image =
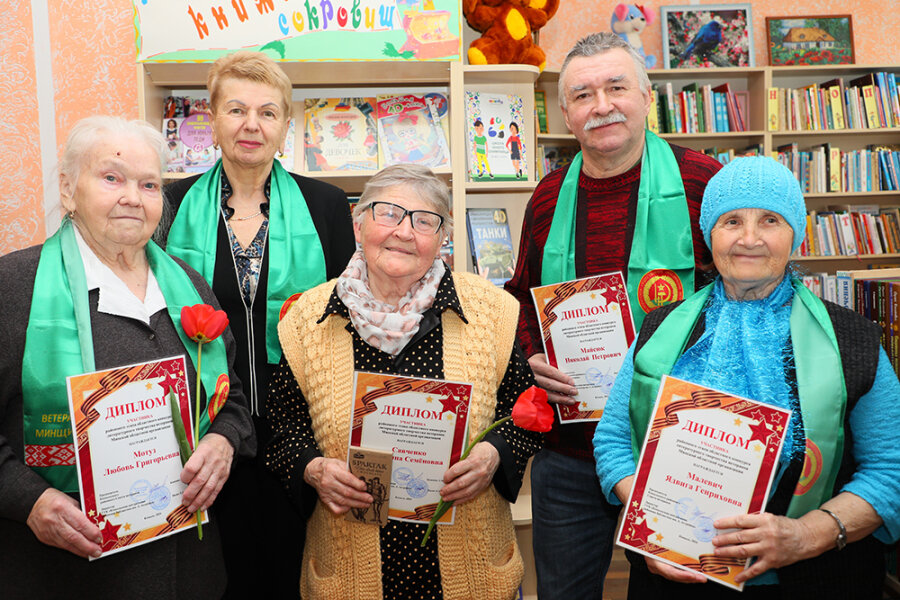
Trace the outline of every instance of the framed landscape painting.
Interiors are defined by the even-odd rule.
[[[663,34],[664,68],[729,67],[741,67],[754,66],[752,23],[749,3],[739,4],[713,4],[686,6],[664,6],[660,8]]]
[[[771,65],[805,65],[854,64],[854,50],[851,14],[801,17],[767,17],[766,21],[769,61]]]

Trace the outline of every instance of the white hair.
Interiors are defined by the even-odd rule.
[[[645,65],[645,59],[626,41],[617,34],[609,32],[600,32],[591,34],[577,41],[565,58],[560,70],[558,84],[558,95],[560,104],[564,109],[566,105],[566,99],[564,85],[565,72],[570,62],[576,57],[589,57],[604,53],[610,50],[618,48],[627,52],[634,63],[640,90],[647,94],[650,89],[650,82]]]

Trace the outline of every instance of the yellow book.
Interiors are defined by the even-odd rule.
[[[880,122],[875,97],[874,85],[867,85],[862,87],[862,91],[868,124],[868,128],[880,128]]]
[[[828,191],[833,192],[840,192],[842,188],[841,159],[841,153],[838,147],[831,146],[829,152],[829,184]]]
[[[807,251],[807,256],[817,256],[818,254],[817,241],[813,224],[815,213],[814,211],[807,214],[806,219],[806,229]]]
[[[767,107],[768,113],[767,122],[769,131],[777,131],[780,129],[779,116],[779,88],[769,88],[767,93],[768,95],[768,100]]]
[[[647,128],[652,132],[656,134],[660,133],[659,127],[658,110],[658,93],[657,89],[651,89],[650,94],[651,102],[648,116],[647,117]]]

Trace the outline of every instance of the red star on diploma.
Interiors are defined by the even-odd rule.
[[[120,525],[115,525],[107,520],[105,526],[101,529],[102,537],[102,547],[106,548],[109,547],[113,547],[118,541],[118,535],[117,535]]]
[[[174,390],[178,382],[178,379],[174,377],[172,373],[167,373],[165,379],[159,383],[163,389],[164,394],[168,394],[170,389]]]
[[[611,287],[607,287],[601,294],[606,301],[607,305],[619,302],[618,296],[618,292],[617,288]]]
[[[445,412],[449,412],[456,415],[459,411],[462,403],[454,398],[452,394],[446,397],[439,400],[443,408],[440,414],[441,418]]]
[[[635,541],[643,544],[647,543],[649,536],[656,532],[647,526],[646,521],[644,521],[639,524],[636,523],[632,525],[631,539]]]
[[[757,424],[751,424],[749,427],[752,433],[750,441],[759,440],[763,445],[767,445],[769,437],[772,433],[769,429],[764,421],[761,421]]]

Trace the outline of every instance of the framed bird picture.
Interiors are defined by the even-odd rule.
[[[686,6],[664,6],[660,7],[662,24],[664,68],[743,67],[754,66],[754,56],[751,7],[749,3],[733,4],[709,4]]]

